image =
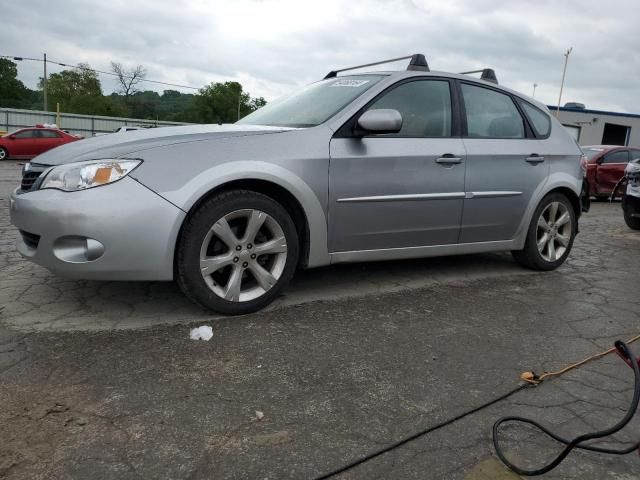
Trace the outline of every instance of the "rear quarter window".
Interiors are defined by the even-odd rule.
[[[532,105],[527,102],[521,100],[520,103],[522,107],[532,124],[538,136],[545,137],[549,135],[551,128],[551,122],[548,114],[544,112],[538,108]]]

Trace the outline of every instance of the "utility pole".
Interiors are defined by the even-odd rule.
[[[44,110],[47,111],[47,64],[46,53],[44,53],[44,63],[43,61],[44,69],[43,85],[44,101]]]
[[[572,47],[570,47],[566,52],[564,55],[565,57],[564,65],[561,83],[559,96],[556,114],[556,117],[559,118],[559,111],[561,103],[562,96],[565,77],[568,62],[568,58],[572,51]]]
[[[535,92],[538,85],[537,83],[533,83],[533,87],[532,98],[535,98]]]
[[[238,112],[237,119],[240,120],[240,115],[241,97],[241,90],[239,91],[238,102]]]

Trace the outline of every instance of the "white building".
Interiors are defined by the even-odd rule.
[[[611,145],[640,146],[640,115],[587,109],[582,104],[568,103],[559,109],[559,118],[562,124],[569,130],[580,145]],[[551,113],[555,115],[557,107],[549,106]]]

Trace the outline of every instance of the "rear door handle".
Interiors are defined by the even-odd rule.
[[[442,165],[450,165],[459,164],[462,162],[462,158],[446,154],[448,155],[444,155],[441,157],[436,159],[435,162]]]
[[[541,156],[537,154],[533,154],[525,158],[525,161],[531,164],[535,164],[539,163],[544,162],[545,158],[544,156]]]

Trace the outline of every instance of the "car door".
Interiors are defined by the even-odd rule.
[[[11,156],[18,157],[28,157],[33,155],[34,140],[37,133],[35,129],[24,129],[14,133],[11,138],[12,142],[9,149]]]
[[[629,151],[625,149],[610,151],[602,157],[597,163],[596,178],[597,193],[602,194],[607,194],[611,193],[614,187],[624,174],[624,170],[629,161]]]
[[[329,248],[331,252],[342,252],[436,245],[455,244],[458,240],[464,193],[465,153],[461,138],[452,135],[459,132],[456,98],[453,94],[453,82],[446,79],[424,77],[397,83],[379,95],[340,129],[330,142],[329,201]],[[370,109],[396,109],[403,118],[402,129],[396,134],[379,134],[353,135],[358,116]]]
[[[459,82],[464,112],[464,143],[467,154],[464,209],[462,220],[460,243],[467,243],[508,240],[513,238],[521,222],[533,193],[548,176],[549,166],[542,151],[542,141],[535,139],[535,134],[526,121],[512,96],[500,90],[469,82]],[[529,105],[543,115],[548,115],[535,107]]]
[[[39,151],[38,154],[51,149],[65,142],[61,133],[51,130],[43,129],[39,131],[39,143],[38,147]]]

